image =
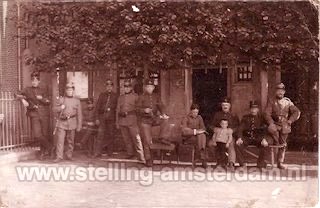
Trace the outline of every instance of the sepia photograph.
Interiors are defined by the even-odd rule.
[[[0,0],[0,208],[104,208],[115,207],[132,208],[167,207],[280,208],[293,207],[302,208],[319,206],[319,141],[319,0],[101,0]]]

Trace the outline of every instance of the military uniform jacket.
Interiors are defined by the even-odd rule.
[[[29,106],[27,108],[27,115],[31,117],[48,116],[49,116],[50,112],[49,110],[50,100],[48,97],[47,92],[45,89],[38,87],[27,87],[20,93],[26,97],[25,101],[26,100],[29,104]],[[39,101],[36,97],[37,95],[41,95],[43,98],[40,100]],[[37,106],[38,108],[35,107]]]
[[[267,106],[265,110],[265,118],[268,124],[270,124],[274,123],[280,126],[284,125],[289,119],[292,123],[295,121],[299,119],[301,111],[293,104],[289,98],[284,97],[280,100],[275,98],[269,100]]]
[[[58,129],[59,128],[67,130],[73,130],[78,129],[80,130],[82,126],[82,115],[81,104],[79,99],[74,97],[69,97],[65,96],[58,99],[56,106],[54,107],[54,111],[58,113],[57,120],[58,118],[57,125],[56,123]],[[65,109],[63,110],[61,109],[61,105],[65,105]]]
[[[131,92],[133,93],[124,94],[119,96],[117,104],[116,115],[117,121],[120,126],[136,126],[137,124],[137,120],[136,109],[139,96],[135,93]]]
[[[154,94],[149,94],[145,93],[145,94],[139,96],[139,98],[137,102],[137,109],[139,120],[140,121],[143,123],[152,124],[156,118],[157,118],[159,113],[162,114],[166,113],[165,112],[165,107],[160,98],[160,97]],[[146,113],[143,111],[147,108],[151,108],[152,110],[152,112],[150,113]]]
[[[88,110],[90,109],[86,108],[83,111],[83,124],[84,128],[85,128],[89,130],[96,130],[97,126],[95,124],[95,116],[94,112],[95,113],[94,109]],[[88,124],[90,123],[91,125]]]
[[[88,110],[90,109],[86,108],[83,110],[83,118],[84,122],[95,122],[95,111],[94,109]]]
[[[185,117],[182,121],[181,126],[182,124],[182,134],[185,136],[193,136],[194,134],[194,129],[199,130],[204,130],[206,129],[204,123],[203,119],[200,114],[198,116],[194,118],[193,116],[189,114],[189,115]]]
[[[110,93],[106,92],[102,92],[104,93],[101,93],[98,99],[96,106],[95,114],[95,118],[98,120],[103,119],[111,121],[115,121],[115,117],[117,104],[118,97],[116,93],[112,92]]]
[[[264,118],[261,114],[256,115],[256,116],[249,114],[245,115],[244,115],[241,121],[238,131],[238,137],[241,138],[245,137],[247,138],[258,139],[257,137],[261,136],[266,133],[267,128],[265,119]]]
[[[220,111],[216,113],[215,114],[212,122],[213,126],[213,130],[215,126],[216,127],[220,127],[220,122],[223,118],[224,119],[228,120],[228,127],[232,129],[234,134],[235,133],[236,133],[239,126],[239,120],[238,116],[235,115],[230,112],[226,113],[222,111]]]

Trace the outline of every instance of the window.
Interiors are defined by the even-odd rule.
[[[85,99],[89,98],[89,73],[87,72],[82,72],[76,71],[78,72],[67,72],[67,83],[71,81],[74,85],[75,89],[75,96],[79,97],[81,99]]]
[[[236,68],[237,68],[237,81],[252,81],[253,75],[252,68],[249,63],[241,63],[243,64],[238,64]]]
[[[160,93],[160,72],[158,71],[149,71],[149,80],[150,78],[153,82],[155,86],[154,94],[155,93]]]

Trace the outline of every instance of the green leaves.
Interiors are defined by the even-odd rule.
[[[133,69],[133,66],[146,66],[156,69],[166,69],[189,66],[201,63],[215,64],[220,61],[236,59],[243,56],[253,57],[256,61],[269,65],[298,62],[301,66],[317,59],[318,55],[317,11],[307,2],[292,2],[288,3],[278,2],[249,3],[243,2],[149,2],[113,2],[85,3],[43,3],[31,2],[22,4],[25,17],[18,25],[25,30],[28,37],[36,39],[40,45],[50,48],[46,54],[41,54],[38,58],[38,66],[42,69],[52,70],[57,65],[67,68],[87,69],[89,65],[93,66],[103,64],[108,67],[114,63],[118,69]]]

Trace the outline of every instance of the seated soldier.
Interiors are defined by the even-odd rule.
[[[272,144],[272,138],[267,135],[267,128],[266,123],[262,115],[259,114],[259,105],[254,101],[250,101],[250,114],[245,115],[242,119],[240,125],[238,133],[238,138],[236,141],[236,153],[237,159],[241,167],[246,167],[244,156],[245,147],[249,145],[256,145],[259,149],[259,155],[257,163],[257,168],[266,168],[267,165],[265,161],[265,157],[268,151],[267,145]]]
[[[82,138],[80,142],[81,143],[77,143],[77,147],[78,145],[80,149],[87,149],[88,153],[89,158],[90,157],[92,156],[94,152],[93,151],[95,138],[97,134],[97,127],[95,123],[94,114],[94,106],[93,101],[92,99],[88,99],[87,103],[87,107],[83,112],[84,119],[83,124],[83,132],[81,132]]]
[[[189,143],[197,145],[197,148],[200,153],[200,157],[202,161],[202,165],[204,168],[207,166],[206,159],[206,137],[205,132],[206,134],[205,126],[202,118],[199,114],[199,106],[196,104],[192,104],[190,110],[191,110],[190,114],[185,117],[182,121],[182,135],[184,136],[183,143]]]

